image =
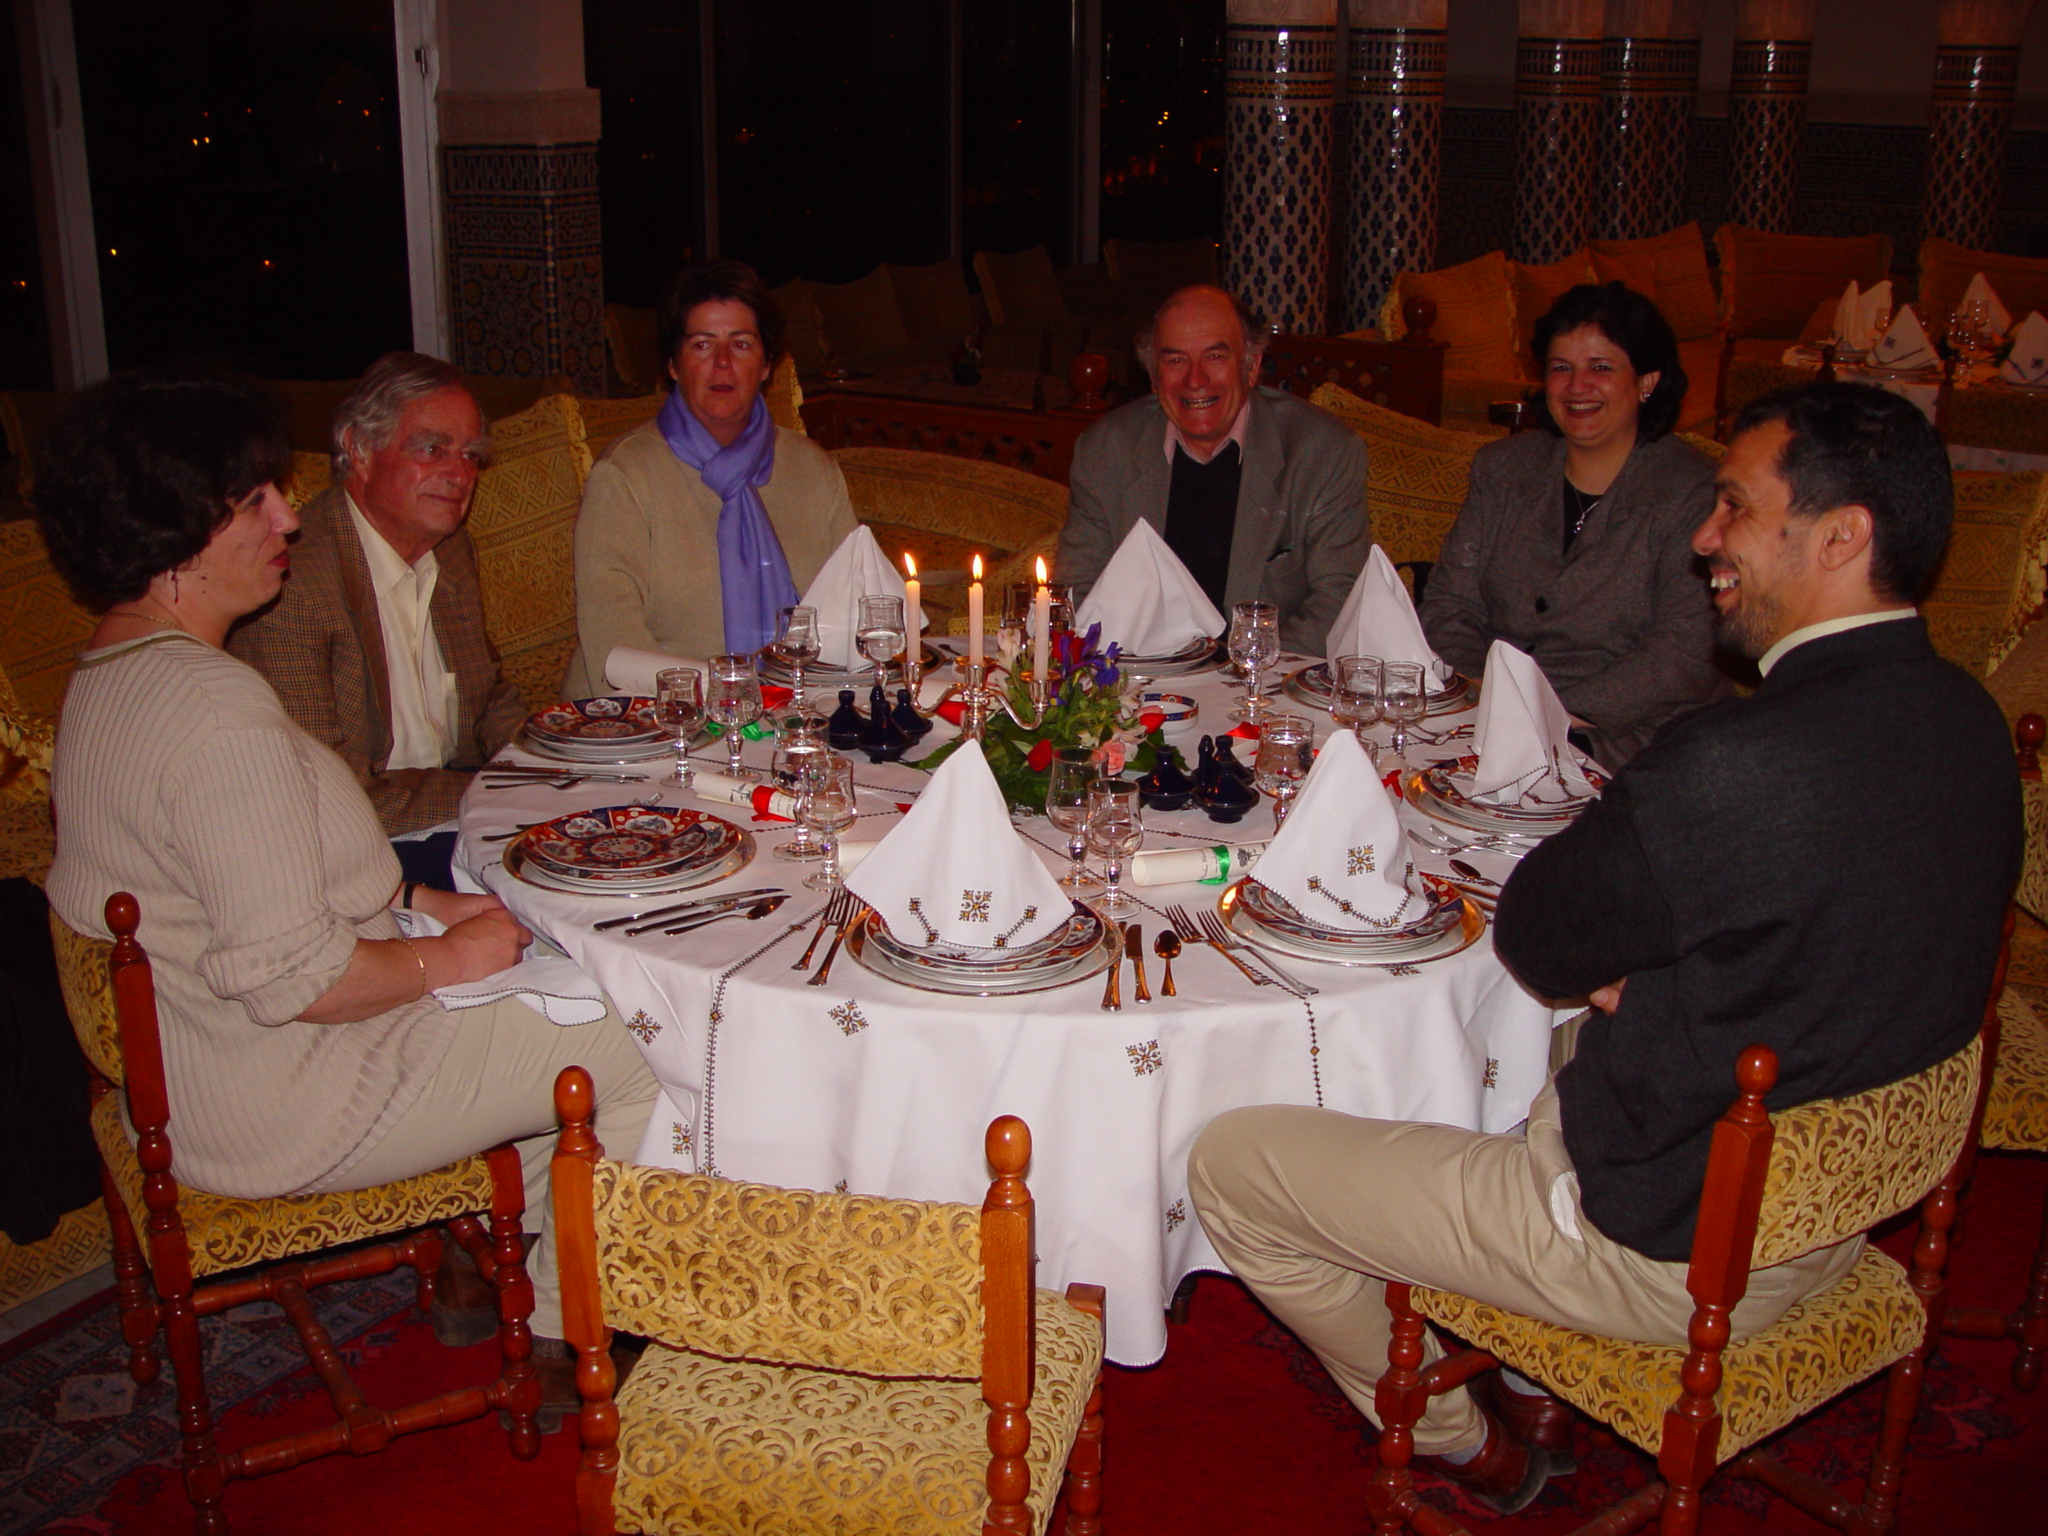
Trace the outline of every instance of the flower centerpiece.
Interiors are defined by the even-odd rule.
[[[1063,748],[1090,748],[1106,775],[1149,773],[1165,753],[1179,754],[1163,740],[1160,711],[1141,711],[1125,695],[1117,644],[1102,648],[1098,623],[1081,635],[1063,631],[1052,636],[1050,694],[1035,726],[1027,728],[1002,710],[990,713],[981,742],[989,766],[1012,811],[1043,813],[1054,753]],[[1002,686],[1019,714],[1032,714],[1029,683],[1022,673],[1016,648],[1000,648],[995,664],[1003,674]],[[960,744],[956,738],[911,765],[929,772],[946,759]]]

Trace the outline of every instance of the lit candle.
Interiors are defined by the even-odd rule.
[[[983,622],[984,614],[983,561],[977,553],[972,562],[972,581],[968,589],[968,663],[970,668],[979,668],[984,662]]]
[[[923,619],[921,604],[921,583],[918,579],[914,556],[907,551],[903,557],[907,575],[905,584],[906,656],[911,659],[920,656]]]
[[[1051,602],[1046,563],[1042,556],[1036,559],[1037,584],[1033,604],[1032,670],[1034,679],[1042,683],[1048,679],[1048,666],[1050,611]]]

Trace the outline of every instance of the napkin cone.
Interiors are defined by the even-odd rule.
[[[1071,918],[1072,905],[1033,847],[1014,829],[1003,797],[978,742],[966,740],[937,769],[908,814],[884,836],[845,883],[857,896],[877,911],[896,940],[918,948],[943,943],[993,951],[1019,948],[1049,936]]]
[[[1101,623],[1101,644],[1116,643],[1127,656],[1164,657],[1177,654],[1198,639],[1220,636],[1227,626],[1221,613],[1152,525],[1141,518],[1134,524],[1075,613],[1076,629],[1084,633],[1092,624]]]
[[[2048,386],[2048,320],[2038,310],[2027,314],[2013,330],[2009,355],[1999,368],[2000,376],[2009,383],[2025,386]]]
[[[1567,740],[1570,716],[1532,656],[1498,639],[1489,648],[1474,735],[1478,763],[1471,790],[1474,799],[1500,805],[1562,803],[1592,792],[1582,756]]]
[[[1871,351],[1871,360],[1882,366],[1902,370],[1929,367],[1938,364],[1940,358],[1912,306],[1908,304],[1900,307],[1890,326]]]
[[[656,695],[656,676],[662,670],[675,667],[696,668],[709,681],[709,666],[707,660],[675,656],[639,648],[619,646],[612,649],[605,659],[603,670],[605,681],[614,689],[634,695],[650,697]]]
[[[868,665],[858,648],[859,601],[863,596],[876,595],[908,598],[904,578],[888,560],[868,527],[862,524],[849,533],[821,568],[802,596],[802,604],[816,610],[820,649],[819,664],[851,671]]]
[[[1341,731],[1325,742],[1282,827],[1259,857],[1254,879],[1286,901],[1311,923],[1357,933],[1385,931],[1419,915],[1422,902],[1407,889],[1414,865],[1395,802],[1382,785],[1379,773],[1351,731]]]
[[[1958,307],[1963,308],[1980,299],[1985,303],[1987,324],[1992,333],[2002,335],[2009,331],[2012,322],[2010,313],[1999,299],[1982,272],[1973,275]]]
[[[1343,655],[1375,656],[1384,661],[1420,663],[1424,668],[1430,691],[1437,691],[1453,676],[1453,669],[1436,655],[1424,635],[1414,604],[1393,563],[1376,543],[1329,632],[1326,649],[1331,658]]]

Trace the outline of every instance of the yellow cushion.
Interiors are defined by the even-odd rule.
[[[620,1460],[612,1505],[620,1530],[690,1536],[906,1536],[942,1533],[978,1536],[986,1507],[987,1413],[977,1381],[889,1380],[723,1359],[676,1349],[652,1342],[618,1395]],[[1081,1423],[1103,1355],[1100,1327],[1054,1292],[1038,1291],[1035,1306],[1035,1361],[1027,1454],[1031,1530],[1044,1532],[1058,1492],[1065,1458]]]
[[[879,267],[854,282],[842,284],[811,282],[808,286],[819,311],[828,350],[835,359],[907,350],[913,344],[897,306],[896,292],[888,273]]]
[[[972,260],[993,323],[998,326],[1034,327],[1068,319],[1067,308],[1047,249],[1041,245],[1014,254],[978,251]]]
[[[830,357],[817,304],[808,284],[799,277],[771,290],[785,321],[785,347],[801,371],[812,372],[825,366]]]
[[[39,528],[33,521],[0,522],[0,664],[10,676],[22,710],[47,722],[56,720],[73,658],[95,629],[96,618],[80,605],[52,564]]]
[[[332,476],[332,457],[328,453],[293,450],[291,478],[286,493],[287,499],[294,508],[300,508],[329,486]]]
[[[37,1242],[19,1246],[0,1234],[0,1312],[6,1312],[24,1302],[107,1263],[111,1255],[110,1231],[103,1205],[97,1200],[64,1214],[47,1237]]]
[[[1988,677],[2015,645],[2044,598],[2044,561],[2048,561],[2048,474],[2031,472],[2014,474],[1958,473],[1955,477],[1955,520],[1934,588],[1921,605],[1936,651],[1981,678]]]
[[[1514,290],[1515,358],[1525,378],[1541,381],[1541,370],[1532,354],[1534,328],[1538,320],[1572,287],[1596,281],[1596,274],[1588,251],[1583,249],[1558,262],[1546,265],[1533,265],[1517,262],[1509,263]]]
[[[604,308],[604,330],[609,358],[614,372],[622,383],[633,393],[658,392],[666,385],[666,376],[659,350],[656,310],[608,303]]]
[[[77,933],[52,910],[49,922],[60,986],[75,1036],[90,1066],[109,1082],[119,1087],[125,1080],[118,1024],[109,977],[111,941]]]
[[[1367,503],[1371,510],[1373,537],[1392,561],[1435,560],[1465,498],[1473,455],[1491,439],[1434,426],[1372,404],[1331,383],[1316,388],[1310,401],[1338,416],[1367,442],[1368,480]]]
[[[1698,223],[1688,222],[1661,234],[1634,240],[1593,241],[1588,244],[1601,281],[1619,279],[1656,302],[1681,342],[1716,335],[1720,311],[1707,261],[1705,243]]]
[[[1887,278],[1893,254],[1889,237],[1881,233],[1847,238],[1783,235],[1723,223],[1714,235],[1720,263],[1722,325],[1736,337],[1796,338],[1820,300],[1837,297],[1850,279],[1864,288]]]
[[[573,534],[589,462],[578,405],[572,396],[554,395],[494,425],[495,459],[479,478],[467,524],[477,554],[487,632],[531,709],[559,697],[559,686],[575,636]]]
[[[883,270],[892,286],[902,326],[913,343],[957,348],[975,328],[976,320],[962,271],[957,262],[948,260],[923,266],[905,266],[885,262]]]
[[[1506,255],[1496,250],[1460,264],[1426,273],[1400,272],[1388,292],[1381,315],[1381,331],[1388,336],[1406,334],[1400,318],[1402,304],[1411,296],[1433,299],[1439,308],[1431,335],[1446,344],[1445,373],[1496,379],[1522,377],[1516,346],[1516,300]]]
[[[2036,778],[2022,780],[2025,827],[2025,847],[2022,873],[2015,895],[2015,902],[2038,922],[2048,911],[2048,785]]]
[[[1981,1144],[1987,1148],[2048,1151],[2048,1026],[2029,1002],[2009,986],[2001,992],[1997,1009],[2001,1027],[2000,1046],[1983,1115]]]
[[[576,403],[582,426],[583,443],[591,463],[598,461],[619,437],[650,420],[659,412],[666,393],[655,393],[631,398],[603,399],[578,396]]]
[[[2030,310],[2048,311],[2048,258],[2026,258],[1968,248],[1946,240],[1931,238],[1923,241],[1918,252],[1918,313],[1932,328],[1955,309],[1974,274],[1982,274],[2016,323]]]
[[[54,742],[54,724],[48,720],[31,714],[22,706],[4,667],[0,667],[0,808],[47,803]]]

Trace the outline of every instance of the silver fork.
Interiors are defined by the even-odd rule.
[[[1298,979],[1278,965],[1264,950],[1258,950],[1256,954],[1257,961],[1282,987],[1298,996],[1316,995],[1319,989]],[[1226,952],[1250,948],[1231,937],[1218,917],[1211,913],[1204,912],[1199,919],[1210,942]]]
[[[1170,905],[1163,909],[1183,943],[1207,944],[1232,963],[1247,979],[1260,986],[1277,985],[1273,978],[1251,968],[1227,946],[1211,938],[1185,909],[1177,905]]]
[[[806,970],[817,947],[827,929],[843,920],[847,906],[853,899],[851,892],[842,887],[831,896],[820,914],[818,927],[809,945],[790,969],[800,971]]]

